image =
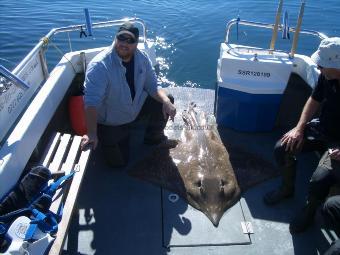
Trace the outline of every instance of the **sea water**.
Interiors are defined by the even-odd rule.
[[[56,0],[52,1],[32,0],[15,1],[11,0],[0,0],[0,63],[9,69],[13,69],[39,40],[52,28],[77,24],[85,24],[84,8],[88,8],[91,15],[92,22],[97,22],[135,16],[143,19],[146,23],[148,31],[148,37],[156,41],[156,49],[161,71],[161,82],[163,86],[186,86],[208,88],[214,88],[216,80],[216,70],[219,53],[219,44],[224,40],[226,24],[231,19],[239,17],[242,19],[270,23],[274,23],[275,16],[279,1],[267,0],[232,0],[218,0],[212,1],[204,0],[160,0],[156,1],[146,0],[133,0],[117,1],[113,0],[83,1],[76,1]],[[340,0],[307,0],[301,29],[308,29],[320,31],[329,36],[340,36]],[[236,38],[242,43],[269,48],[271,33],[263,30],[257,31],[240,27],[238,37],[234,28],[232,32],[232,40],[237,43]],[[110,45],[114,37],[115,29],[111,28],[102,32],[94,30],[94,36],[79,38],[79,32],[71,34],[73,50],[88,44]],[[55,36],[47,51],[50,66],[60,60],[62,53],[69,51],[68,44],[59,46],[61,52],[55,49],[54,44],[59,45],[62,40],[68,40],[65,34]],[[319,44],[319,40],[310,36],[300,36],[299,44],[297,49],[299,53],[310,55]],[[301,0],[286,0],[283,6],[283,11],[288,11],[290,26],[296,26]],[[279,33],[277,46],[289,51],[292,43],[293,33],[290,40],[282,40]]]

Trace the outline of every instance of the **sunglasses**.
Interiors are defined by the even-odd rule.
[[[132,44],[136,43],[136,40],[134,38],[127,36],[120,34],[122,35],[118,35],[116,38],[121,42],[126,42],[128,44]]]

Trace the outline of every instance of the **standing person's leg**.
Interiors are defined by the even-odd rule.
[[[282,182],[278,189],[272,191],[266,194],[263,199],[267,205],[273,205],[278,203],[285,199],[293,196],[295,190],[296,168],[297,162],[296,155],[299,153],[304,152],[324,150],[324,142],[312,139],[304,139],[302,147],[299,151],[290,152],[286,150],[286,145],[281,145],[281,139],[277,141],[277,142],[274,148],[274,153],[275,159],[279,167],[282,177]]]
[[[336,195],[338,196],[333,196],[327,199],[323,206],[321,212],[322,217],[323,215],[323,220],[326,227],[334,230],[338,232],[339,234],[340,228],[340,195]],[[324,254],[325,255],[339,255],[340,253],[340,239],[334,241],[330,247]]]
[[[326,227],[338,231],[336,232],[340,232],[340,195],[335,195],[337,196],[332,196],[327,199],[323,206],[321,210],[321,214],[323,217],[323,221]]]
[[[162,110],[163,105],[159,102],[152,98],[153,97],[148,96],[137,119],[147,117],[148,121],[145,132],[144,139],[144,144],[159,144],[167,138],[164,134],[164,129],[169,118],[164,118]],[[174,99],[172,95],[168,95],[168,97],[172,103],[174,103]]]
[[[123,167],[127,165],[129,157],[129,124],[117,126],[110,126],[98,124],[98,136],[100,148],[107,163],[111,167]]]
[[[331,159],[327,150],[323,155],[316,170],[313,174],[310,181],[309,187],[309,191],[306,204],[303,208],[297,215],[290,224],[290,229],[291,233],[296,233],[301,232],[307,229],[313,222],[316,210],[319,206],[329,194],[330,187],[336,183],[340,183],[340,162]],[[340,216],[340,209],[339,211],[340,204],[338,200],[330,199],[325,203],[324,210],[325,213],[330,213],[335,217]]]
[[[340,255],[340,239],[339,239],[335,241],[334,241],[330,247],[324,254],[325,255]]]

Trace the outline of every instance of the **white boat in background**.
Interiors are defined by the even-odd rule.
[[[95,152],[91,158],[79,198],[78,205],[65,248],[68,254],[270,254],[316,254],[325,250],[331,240],[316,227],[300,239],[290,236],[287,223],[304,198],[309,172],[305,170],[298,178],[300,192],[296,201],[274,208],[268,208],[262,204],[262,194],[271,187],[277,185],[277,179],[261,182],[244,192],[239,203],[225,213],[218,228],[213,227],[200,213],[182,201],[172,203],[166,190],[129,178],[124,171],[113,172],[103,163],[99,154]],[[185,109],[189,101],[194,101],[205,111],[215,115],[221,137],[226,146],[234,145],[262,157],[265,161],[272,162],[272,148],[282,129],[294,124],[311,90],[316,82],[319,73],[309,56],[295,53],[294,46],[291,53],[272,48],[266,49],[229,42],[230,31],[234,24],[274,30],[283,30],[284,26],[234,19],[227,24],[225,40],[220,44],[220,54],[217,63],[217,83],[216,90],[182,87],[166,88],[174,95],[178,113]],[[82,85],[87,64],[97,54],[111,45],[96,48],[84,43],[80,51],[72,51],[71,40],[67,41],[71,48],[49,72],[45,54],[47,45],[51,44],[54,36],[59,33],[84,32],[85,24],[51,29],[11,73],[23,81],[27,88],[9,76],[1,76],[0,100],[0,197],[4,196],[18,180],[26,167],[39,160],[46,145],[46,137],[55,131],[71,131],[67,103],[69,97]],[[145,22],[137,18],[92,23],[93,30],[120,25],[129,20],[141,28],[142,34],[139,39],[138,48],[148,54],[153,64],[157,65],[154,41],[147,38]],[[289,32],[313,35],[321,39],[327,37],[319,32],[290,27]],[[301,163],[300,168],[311,169],[310,163],[316,160],[314,154]],[[137,146],[132,153],[137,157],[145,150]]]

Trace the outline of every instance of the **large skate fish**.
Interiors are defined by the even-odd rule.
[[[240,190],[231,164],[229,158],[229,154],[222,143],[215,125],[210,125],[205,114],[195,109],[195,105],[191,103],[188,109],[183,112],[182,116],[185,126],[181,133],[181,139],[171,147],[169,144],[160,146],[149,156],[136,164],[133,168],[128,171],[130,175],[149,181],[173,192],[177,194],[187,201],[190,205],[203,212],[210,220],[213,224],[217,227],[221,218],[226,210],[235,204],[240,199]]]

